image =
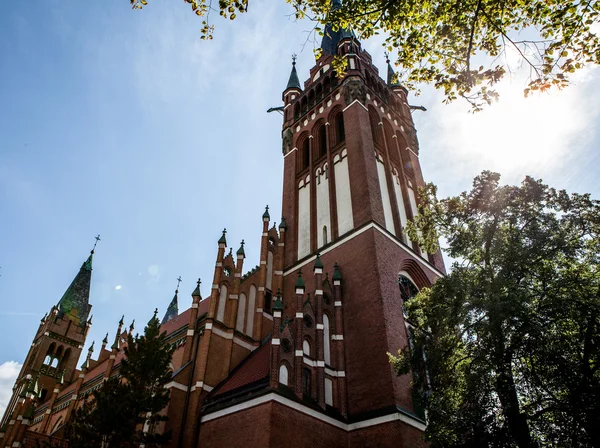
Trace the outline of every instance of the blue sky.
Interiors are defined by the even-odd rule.
[[[96,233],[101,235],[94,262],[91,297],[94,319],[88,342],[101,340],[108,330],[112,336],[123,313],[127,324],[135,317],[139,331],[157,306],[162,316],[173,294],[177,276],[182,275],[180,310],[188,308],[197,277],[204,278],[202,293],[208,295],[220,231],[227,226],[228,241],[235,251],[245,238],[248,269],[257,264],[262,212],[269,203],[273,220],[279,222],[282,173],[280,114],[266,114],[266,108],[281,105],[281,92],[289,77],[291,53],[297,53],[300,78],[305,80],[314,61],[311,43],[303,47],[310,24],[296,23],[288,16],[292,11],[284,1],[253,0],[249,12],[232,22],[217,19],[214,41],[200,41],[201,21],[181,2],[152,2],[142,11],[132,11],[126,0],[96,2],[52,1],[4,2],[0,9],[0,288],[0,407],[28,348],[40,318],[62,295],[91,249]],[[594,94],[600,90],[599,68],[587,69],[576,77],[574,85],[565,91],[522,100],[523,81],[515,58],[516,77],[501,84],[501,101],[481,114],[471,115],[466,104],[443,105],[441,95],[428,89],[410,102],[427,106],[428,112],[415,112],[424,176],[438,185],[441,197],[467,189],[473,177],[485,168],[502,172],[504,182],[518,182],[528,173],[558,187],[600,196],[598,178],[600,105]],[[379,41],[363,42],[382,71],[385,63]]]

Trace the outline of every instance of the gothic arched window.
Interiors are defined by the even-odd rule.
[[[284,385],[288,386],[288,368],[283,364],[281,364],[279,370],[279,382]]]
[[[298,173],[309,167],[310,161],[310,139],[307,137],[302,140],[299,147]]]
[[[403,313],[406,318],[407,316],[405,305],[408,301],[417,295],[419,291],[410,278],[405,275],[401,274],[398,277],[398,282],[400,290],[400,294],[402,301]]]
[[[343,114],[344,113],[340,112],[335,116],[334,122],[335,134],[335,144],[339,144],[345,141],[345,132]]]

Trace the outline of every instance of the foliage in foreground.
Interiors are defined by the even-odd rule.
[[[467,99],[475,111],[498,97],[493,86],[511,70],[507,62],[515,53],[529,69],[529,84],[524,92],[526,96],[532,91],[566,86],[570,74],[588,64],[600,64],[600,43],[598,36],[600,0],[464,0],[460,2],[443,0],[425,1],[368,0],[286,0],[294,9],[297,18],[310,18],[315,24],[315,32],[324,33],[326,23],[332,23],[335,29],[342,27],[353,29],[360,39],[383,33],[386,37],[384,45],[388,51],[397,53],[396,64],[401,68],[400,79],[405,86],[413,91],[421,84],[430,84],[444,91],[447,102],[460,97]],[[233,20],[240,13],[247,12],[252,0],[186,0],[193,12],[203,19],[201,32],[203,39],[212,39],[214,27],[211,23],[211,11]],[[147,0],[129,0],[135,10],[147,5]],[[333,4],[338,7],[331,11]]]
[[[169,391],[165,387],[171,378],[170,364],[173,350],[167,343],[166,333],[160,333],[160,326],[156,313],[147,325],[142,336],[128,334],[128,345],[124,348],[126,356],[121,362],[120,375],[111,378],[103,384],[101,388],[95,391],[82,407],[76,411],[74,418],[67,428],[67,436],[70,448],[80,448],[92,446],[100,446],[104,448],[138,446],[141,442],[147,446],[159,446],[169,440],[170,434],[158,434],[154,432],[157,423],[166,420],[166,416],[159,414],[169,402]]]
[[[398,374],[416,372],[414,386],[422,391],[428,412],[427,436],[433,447],[467,447],[600,446],[600,203],[589,196],[557,191],[528,176],[520,186],[499,186],[499,174],[484,172],[474,180],[473,190],[438,202],[432,184],[422,191],[419,216],[409,230],[409,237],[427,244],[429,251],[436,248],[438,234],[447,239],[449,256],[462,261],[454,263],[451,273],[420,293],[406,305],[409,321],[414,325],[413,350],[404,350],[391,359]]]

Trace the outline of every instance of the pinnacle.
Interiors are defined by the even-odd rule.
[[[192,293],[192,297],[201,297],[200,287],[201,283],[201,281],[199,278],[197,282],[197,286],[195,289]]]

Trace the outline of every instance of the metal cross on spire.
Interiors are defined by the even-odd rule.
[[[297,55],[298,54],[294,53],[292,55],[292,62],[294,66],[296,63]]]
[[[384,55],[386,59],[386,63],[390,64],[388,63],[390,63],[389,54],[387,51],[383,53],[385,54]]]
[[[95,249],[98,242],[101,241],[100,235],[97,235],[95,238],[96,241],[95,242],[93,247],[92,252],[93,253]]]
[[[176,288],[178,292],[178,290],[179,286],[182,280],[181,276],[180,275],[177,279],[177,288]]]

